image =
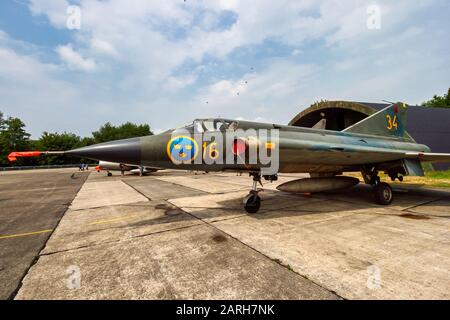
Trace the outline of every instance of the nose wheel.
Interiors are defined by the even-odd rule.
[[[244,207],[247,213],[253,214],[258,212],[260,208],[261,203],[261,199],[258,194],[257,186],[258,182],[262,187],[261,176],[259,173],[254,173],[250,175],[254,176],[253,177],[253,184],[252,189],[250,192],[243,200]]]
[[[243,199],[244,207],[247,213],[253,214],[258,212],[260,208],[261,200],[257,193],[250,192],[247,196]]]

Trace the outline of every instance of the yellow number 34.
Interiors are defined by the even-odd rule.
[[[392,130],[394,127],[396,131],[398,128],[397,120],[397,116],[395,114],[393,118],[392,119],[391,115],[387,114],[386,116],[388,124],[387,128],[388,130]]]

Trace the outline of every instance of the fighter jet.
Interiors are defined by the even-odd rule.
[[[258,186],[263,179],[271,181],[277,180],[277,173],[309,173],[311,178],[295,180],[279,185],[278,189],[285,192],[305,193],[320,192],[350,187],[359,183],[359,179],[341,176],[345,172],[361,172],[365,183],[372,186],[375,202],[381,205],[389,205],[393,199],[393,193],[390,184],[380,181],[379,172],[385,172],[392,180],[403,181],[403,176],[424,176],[421,162],[450,162],[450,154],[432,153],[429,147],[418,143],[405,131],[408,105],[401,103],[395,103],[340,132],[317,128],[309,128],[217,118],[213,119],[197,119],[187,125],[155,135],[103,143],[64,152],[65,154],[98,160],[169,169],[208,171],[227,171],[248,172],[253,179],[253,185],[249,193],[243,200],[244,209],[250,213],[255,213],[259,210],[261,203]]]
[[[126,164],[104,161],[99,161],[99,164],[94,168],[98,172],[105,171],[107,172],[107,176],[112,176],[112,172],[110,171],[125,171],[142,176],[149,173],[153,173],[159,170],[158,169],[158,168],[147,167],[135,165]]]

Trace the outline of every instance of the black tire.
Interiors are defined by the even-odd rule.
[[[376,203],[382,205],[388,205],[392,203],[393,197],[393,193],[392,189],[389,184],[383,182],[378,184],[374,187],[374,191],[375,201]]]
[[[111,177],[112,175],[111,171],[110,173],[109,171],[107,174],[108,177]]]
[[[244,199],[244,207],[247,213],[253,214],[258,212],[260,208],[261,200],[259,196],[258,195],[250,194],[245,198]]]

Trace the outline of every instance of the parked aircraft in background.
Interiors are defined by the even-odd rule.
[[[99,163],[95,168],[96,172],[106,171],[108,176],[112,176],[111,170],[112,171],[129,172],[140,175],[140,176],[158,171],[158,169],[156,168],[147,167],[118,163],[111,162],[105,161],[99,161]]]

